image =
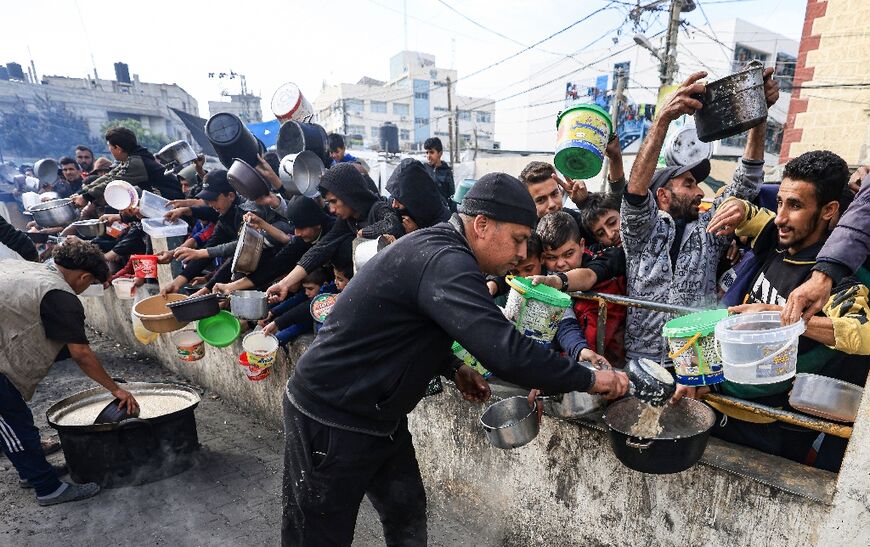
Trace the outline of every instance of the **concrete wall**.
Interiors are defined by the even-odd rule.
[[[506,452],[489,446],[477,422],[482,408],[465,402],[448,386],[443,394],[424,400],[408,418],[429,497],[437,503],[451,503],[454,508],[475,507],[469,514],[489,516],[477,523],[497,545],[773,545],[866,545],[870,532],[870,485],[870,398],[865,398],[839,483],[834,475],[751,451],[712,441],[700,465],[678,475],[646,475],[624,468],[611,453],[606,434],[594,423],[577,423],[544,416],[539,437],[523,448]],[[119,301],[109,292],[103,298],[83,298],[90,325],[158,359],[166,367],[280,426],[282,390],[293,364],[312,338],[303,336],[274,367],[272,376],[257,384],[246,380],[236,361],[242,346],[238,341],[226,349],[207,347],[206,358],[190,364],[178,361],[168,333],[144,347],[133,337],[130,319],[131,301]],[[789,491],[826,491],[815,501]],[[780,476],[770,484],[762,484],[766,477]]]

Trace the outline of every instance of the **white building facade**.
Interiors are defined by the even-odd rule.
[[[440,138],[447,150],[450,140],[448,131],[450,114],[447,101],[448,77],[452,83],[457,79],[457,71],[436,67],[435,56],[419,52],[403,51],[390,59],[390,80],[382,81],[366,77],[354,84],[325,85],[313,103],[317,121],[328,131],[344,135],[350,146],[380,149],[380,127],[388,121],[398,127],[399,145],[402,150],[420,149],[427,138],[435,136]],[[494,142],[494,102],[489,99],[457,95],[453,84],[452,102],[459,124],[459,149],[491,149]]]

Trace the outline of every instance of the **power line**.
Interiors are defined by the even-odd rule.
[[[714,38],[720,46],[722,52],[729,61],[731,60],[731,56],[726,50],[722,48],[723,43],[719,39],[704,9],[702,2],[699,1],[697,4],[706,22],[712,33]]]

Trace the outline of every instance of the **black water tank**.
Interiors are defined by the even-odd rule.
[[[8,81],[10,79],[8,70],[5,66],[1,65],[0,66],[0,80],[4,81]]]
[[[389,153],[399,153],[399,134],[398,127],[394,124],[390,122],[385,122],[380,128],[380,147],[382,151]]]
[[[9,78],[15,80],[26,81],[26,79],[21,65],[17,63],[13,62],[9,62],[6,66],[8,71]]]
[[[121,83],[131,83],[129,72],[129,68],[127,64],[122,62],[115,62],[114,65],[116,80]]]

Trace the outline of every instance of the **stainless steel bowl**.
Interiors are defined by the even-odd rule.
[[[74,226],[79,236],[86,239],[91,239],[105,234],[105,224],[102,220],[94,219],[92,220],[83,220],[72,223],[71,226]]]
[[[184,167],[196,161],[197,155],[189,143],[183,140],[179,140],[168,144],[161,149],[155,156],[162,163],[166,169],[165,174],[176,174]]]
[[[264,235],[252,227],[247,223],[243,223],[240,228],[239,235],[234,254],[231,268],[234,273],[238,273],[249,274],[254,272],[258,265],[264,244]]]
[[[34,221],[41,227],[66,227],[78,218],[78,212],[70,198],[63,198],[40,203],[29,208],[28,211],[33,217]]]
[[[488,407],[481,416],[480,422],[490,443],[497,448],[508,449],[520,447],[532,441],[539,434],[539,424],[537,418],[535,404],[530,404],[527,398],[523,396],[515,396],[500,401]]]
[[[796,409],[807,414],[841,422],[855,422],[864,390],[861,386],[833,378],[807,373],[800,373],[795,376],[793,387],[789,397],[789,404]]]

